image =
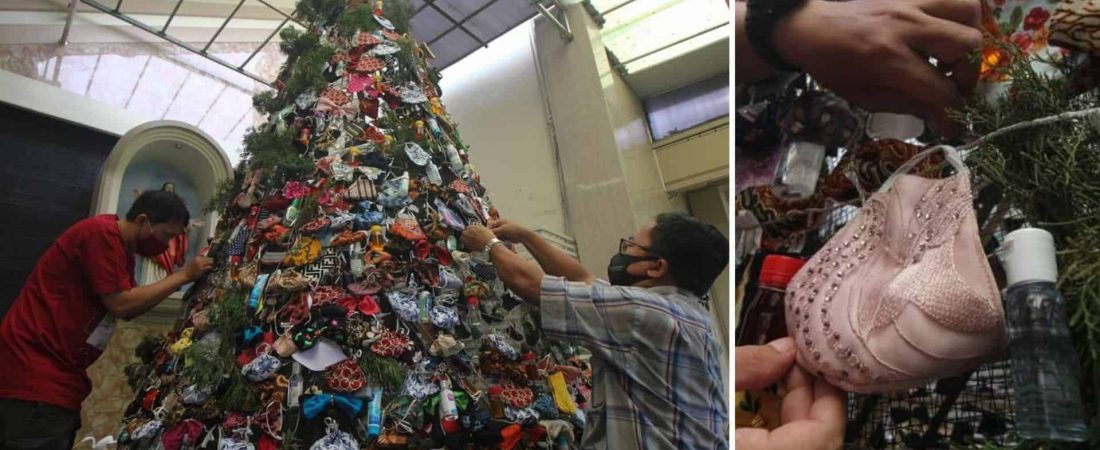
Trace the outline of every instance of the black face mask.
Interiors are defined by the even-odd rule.
[[[608,281],[611,285],[622,286],[632,286],[642,281],[649,279],[649,276],[631,274],[626,271],[627,267],[636,262],[643,261],[654,261],[660,259],[658,256],[637,256],[621,253],[617,253],[611,259],[608,268]]]

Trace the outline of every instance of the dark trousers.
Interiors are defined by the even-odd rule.
[[[81,424],[79,411],[70,410],[57,406],[39,402],[32,402],[8,399],[0,399],[0,450],[70,450],[73,446],[75,435]]]

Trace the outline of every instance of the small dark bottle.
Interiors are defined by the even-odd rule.
[[[737,345],[762,345],[774,340],[787,336],[784,299],[787,286],[790,281],[805,263],[801,259],[778,255],[768,255],[764,260],[760,274],[759,284],[756,294],[748,304],[741,327],[741,334]]]

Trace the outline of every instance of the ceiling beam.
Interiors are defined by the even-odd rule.
[[[476,16],[486,9],[499,1],[500,0],[490,0],[465,17],[456,24],[447,29],[431,40],[428,44],[430,46],[454,30],[460,25],[464,24],[472,18]]]
[[[157,36],[180,47],[204,57],[235,72],[239,73],[252,79],[269,87],[274,88],[272,83],[250,72],[243,70],[232,64],[220,58],[206,52],[206,49],[198,49],[172,36],[155,29],[146,24],[136,20],[129,16],[112,10],[107,6],[99,3],[94,0],[79,0],[86,4],[133,26]]]
[[[482,47],[487,47],[487,43],[482,41],[479,37],[457,21],[445,11],[435,4],[435,0],[426,0],[426,5],[432,8],[466,34],[470,37]]]

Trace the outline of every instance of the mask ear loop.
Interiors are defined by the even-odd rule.
[[[220,441],[221,431],[220,425],[208,428],[204,426],[204,430],[205,432],[204,437],[199,446],[201,448],[206,448],[210,443],[212,437],[214,436],[215,430],[217,430],[219,436],[218,441]]]
[[[257,353],[261,355],[270,355],[273,351],[271,345],[266,342],[261,342],[256,349]]]

